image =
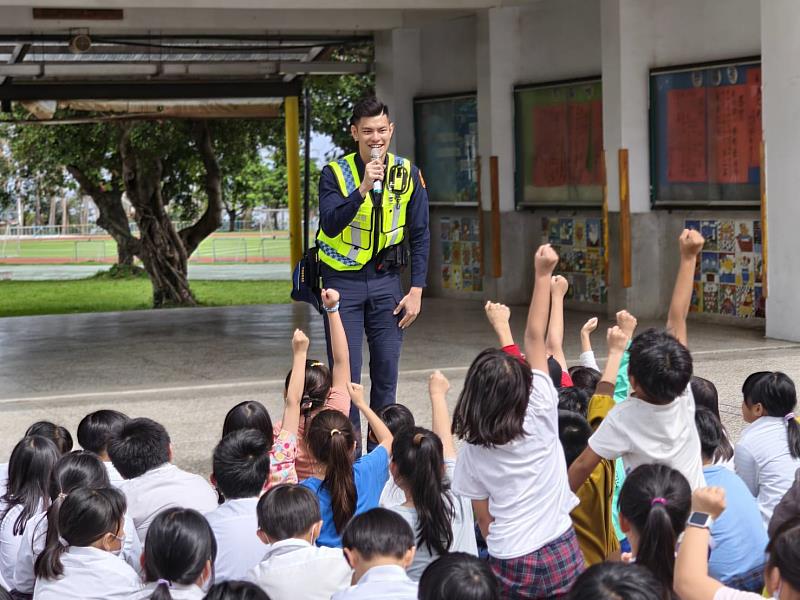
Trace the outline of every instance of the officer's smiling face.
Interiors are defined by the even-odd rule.
[[[381,115],[372,117],[362,117],[356,125],[351,126],[351,133],[358,146],[358,150],[361,157],[365,163],[371,160],[372,147],[379,148],[381,160],[383,160],[388,149],[394,130],[394,124],[390,122],[386,113]]]

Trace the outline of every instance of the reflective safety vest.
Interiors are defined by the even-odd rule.
[[[355,217],[338,236],[330,237],[320,228],[316,239],[320,261],[338,271],[356,271],[361,269],[382,250],[401,243],[404,238],[407,215],[407,207],[414,190],[409,160],[388,153],[386,173],[380,206],[374,206],[371,191],[363,201]],[[360,186],[361,182],[353,153],[328,164],[335,176],[344,197],[348,197]]]

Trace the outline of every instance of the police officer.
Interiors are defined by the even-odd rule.
[[[427,191],[420,171],[408,160],[387,152],[395,126],[389,119],[388,106],[373,97],[362,100],[354,108],[349,127],[358,151],[326,165],[322,172],[319,185],[320,228],[316,238],[324,287],[340,290],[341,296],[339,310],[348,340],[352,381],[360,382],[362,362],[362,340],[365,332],[369,349],[371,390],[370,406],[375,411],[395,401],[400,353],[404,330],[412,324],[420,312],[422,293],[426,279],[430,240]],[[408,263],[411,271],[410,292],[403,293],[400,273]],[[360,414],[354,406],[350,416],[356,428],[360,432]],[[325,323],[329,362],[333,363],[327,317]],[[382,182],[382,193],[373,192],[375,180]]]

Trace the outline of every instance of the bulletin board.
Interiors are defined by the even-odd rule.
[[[559,264],[555,272],[564,276],[569,282],[567,299],[590,303],[601,304],[606,303],[607,295],[604,253],[603,245],[604,241],[603,220],[601,216],[593,217],[543,217],[541,221],[542,225],[542,243],[550,243],[559,255]]]
[[[478,145],[477,94],[471,93],[459,95],[419,98],[414,100],[415,156],[416,162],[428,184],[427,189],[430,205],[476,205],[478,197],[477,149]]]
[[[651,200],[655,206],[682,206],[705,207],[713,206],[744,207],[758,206],[760,202],[760,151],[762,135],[761,67],[758,58],[735,61],[650,71],[650,118]]]
[[[603,199],[603,180],[602,159],[603,137],[602,114],[602,86],[599,78],[577,80],[517,87],[514,91],[515,111],[515,154],[516,202],[518,207],[557,206],[601,206]]]
[[[445,216],[440,218],[439,225],[439,235],[442,253],[442,264],[441,271],[443,289],[471,292],[479,292],[483,290],[483,282],[481,264],[480,224],[478,217],[459,217]]]

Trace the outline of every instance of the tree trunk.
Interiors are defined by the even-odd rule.
[[[127,196],[134,208],[140,233],[138,253],[150,278],[153,290],[153,307],[158,308],[174,306],[193,306],[197,304],[188,282],[188,255],[183,243],[165,210],[161,189],[162,164],[158,158],[138,156],[130,141],[130,124],[123,131],[120,144],[124,182]]]
[[[51,197],[50,202],[49,209],[48,222],[48,226],[55,227],[56,223],[57,203],[58,201],[56,197]]]
[[[236,210],[227,209],[226,211],[228,215],[229,219],[229,232],[235,232]]]
[[[68,235],[69,231],[69,202],[67,197],[62,197],[62,235]]]

